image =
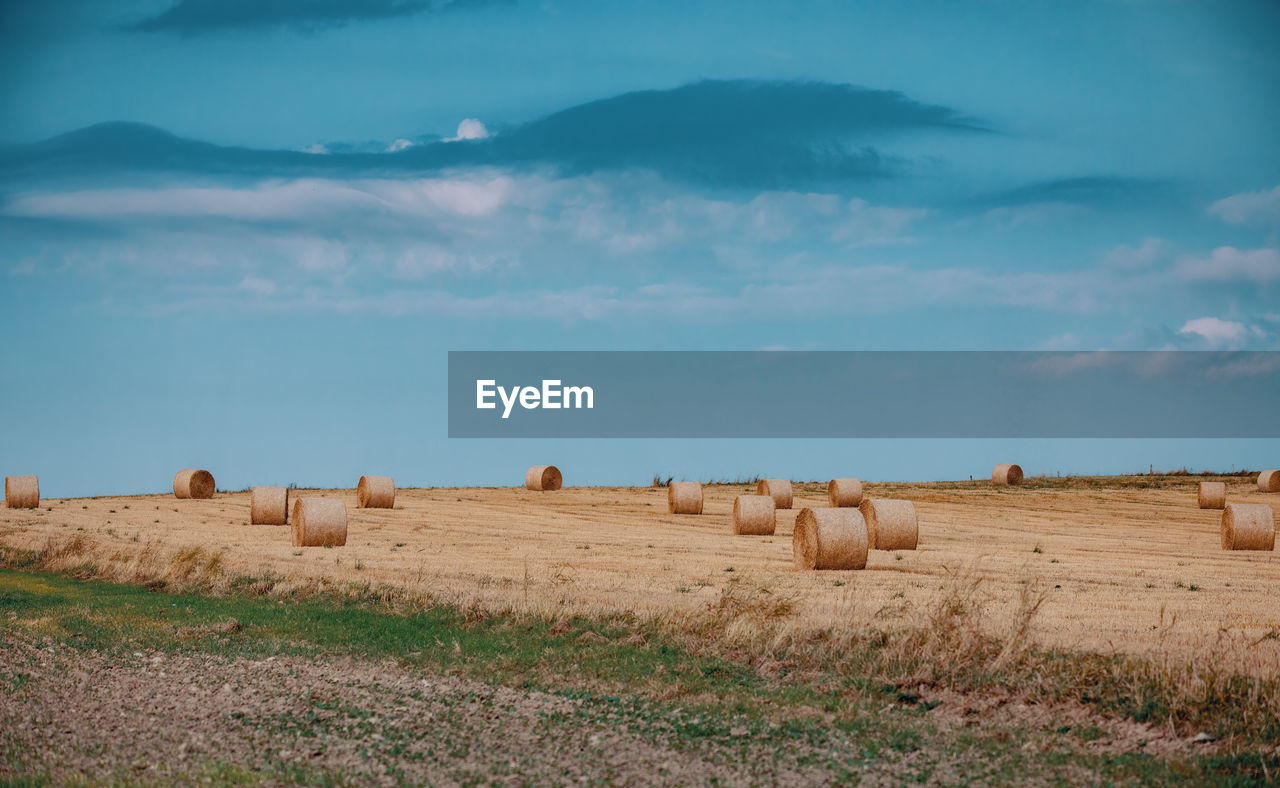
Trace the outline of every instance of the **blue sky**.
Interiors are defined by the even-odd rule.
[[[246,0],[67,1],[0,6],[0,330],[7,340],[0,380],[0,473],[39,472],[48,495],[162,490],[178,466],[209,467],[226,488],[256,483],[351,485],[360,473],[392,473],[403,485],[517,483],[529,463],[557,461],[570,483],[638,483],[656,472],[699,479],[768,474],[807,478],[966,478],[1012,456],[1031,472],[1114,472],[1156,467],[1274,467],[1278,441],[450,441],[445,438],[445,353],[451,349],[1280,349],[1280,8],[1269,2],[803,3]]]

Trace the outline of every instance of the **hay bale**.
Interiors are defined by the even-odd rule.
[[[251,492],[251,524],[278,525],[287,525],[289,492],[286,487],[278,486],[253,486]]]
[[[395,487],[392,477],[382,476],[361,476],[357,486],[357,502],[358,508],[393,508],[395,499]]]
[[[6,476],[5,481],[5,501],[7,508],[38,508],[40,499],[38,477],[34,475],[25,475],[23,476]]]
[[[865,521],[868,534],[868,544],[871,549],[888,550],[915,550],[918,542],[918,518],[913,502],[904,500],[876,499],[867,498],[861,504],[859,509]]]
[[[526,475],[525,485],[528,490],[543,491],[550,491],[559,490],[562,485],[562,475],[556,466],[550,465],[531,466]]]
[[[992,474],[992,483],[998,485],[1017,485],[1021,483],[1023,479],[1023,472],[1020,466],[1016,464],[999,464],[994,467]]]
[[[771,497],[774,501],[777,509],[791,509],[793,499],[791,481],[784,479],[760,479],[757,484],[757,495],[766,495]]]
[[[697,482],[671,482],[668,487],[668,509],[671,514],[687,514],[698,515],[702,513],[703,507],[703,496],[702,485]]]
[[[216,487],[214,478],[208,470],[182,469],[175,475],[173,486],[175,497],[182,499],[208,499],[213,497]]]
[[[1270,506],[1266,504],[1250,504],[1232,503],[1225,505],[1222,517],[1221,528],[1222,547],[1226,550],[1273,550],[1275,539],[1274,515]]]
[[[805,570],[836,569],[863,569],[867,564],[869,540],[866,522],[859,510],[850,508],[832,508],[818,509],[804,508],[798,515],[793,536],[793,556],[796,567]]]
[[[298,499],[294,504],[291,527],[292,543],[294,547],[317,546],[344,546],[347,538],[347,515],[342,500],[334,498],[304,497]]]
[[[1280,492],[1280,470],[1272,469],[1262,471],[1259,475],[1257,482],[1260,491],[1274,493]]]
[[[776,529],[776,506],[773,498],[766,495],[740,495],[735,498],[733,510],[733,530],[736,535],[773,535]]]
[[[1198,505],[1200,509],[1223,509],[1226,501],[1226,485],[1222,482],[1200,482],[1198,493]]]
[[[828,484],[827,495],[830,506],[834,508],[859,506],[862,501],[862,484],[859,479],[852,478],[831,479]]]

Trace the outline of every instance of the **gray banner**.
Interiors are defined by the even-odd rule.
[[[448,360],[449,434],[451,438],[527,437],[693,438],[850,438],[861,437],[1030,438],[1280,437],[1280,351],[1249,352],[850,352],[450,351]]]

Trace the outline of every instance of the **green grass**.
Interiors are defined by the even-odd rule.
[[[1053,728],[941,727],[929,713],[933,706],[910,691],[850,670],[770,678],[744,661],[697,653],[653,631],[642,632],[648,645],[627,645],[620,640],[637,632],[633,622],[573,620],[559,626],[535,619],[476,615],[445,606],[396,611],[377,601],[322,596],[283,601],[251,594],[252,580],[237,584],[246,591],[223,597],[159,592],[136,586],[73,579],[55,574],[0,570],[0,609],[10,612],[0,619],[0,637],[47,637],[68,646],[112,655],[148,650],[257,658],[274,654],[391,658],[438,674],[451,673],[485,682],[560,693],[676,733],[676,741],[733,743],[744,725],[753,743],[821,742],[829,728],[845,731],[860,742],[858,758],[838,765],[852,780],[862,766],[911,753],[915,778],[926,779],[940,763],[974,781],[1017,782],[1033,773],[1051,781],[1072,782],[1083,772],[1105,782],[1137,784],[1249,784],[1280,773],[1280,758],[1266,749],[1168,762],[1143,754],[1101,755],[1081,745],[1104,736],[1095,725],[1064,734]],[[1168,711],[1151,697],[1132,714],[1157,720]],[[222,765],[226,773],[214,782],[256,782],[262,776],[241,776],[234,766]],[[29,677],[16,673],[0,692],[15,692]],[[297,775],[295,781],[316,784],[332,776]],[[599,637],[579,640],[587,631]]]

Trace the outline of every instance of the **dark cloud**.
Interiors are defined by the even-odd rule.
[[[306,171],[316,166],[315,157],[299,152],[262,150],[223,146],[183,138],[141,123],[108,122],[77,130],[36,144],[0,149],[0,171],[8,171],[13,177],[75,178],[124,172],[175,172],[214,175],[239,174],[254,176]]]
[[[920,103],[896,91],[872,90],[845,84],[813,82],[705,81],[670,90],[639,91],[572,107],[493,139],[492,145],[499,158],[510,161],[550,160],[577,171],[634,167],[654,169],[668,175],[730,184],[775,186],[784,184],[890,174],[894,164],[870,145],[898,133],[920,129],[977,130],[977,126],[949,108]]]
[[[119,123],[101,124],[34,145],[0,151],[0,168],[15,175],[86,174],[126,170],[250,175],[328,175],[409,174],[462,166],[546,166],[571,174],[624,169],[650,169],[667,177],[716,185],[778,188],[894,175],[904,162],[884,154],[873,145],[909,131],[975,132],[982,129],[949,108],[917,102],[900,93],[825,83],[706,81],[670,90],[635,92],[579,105],[481,140],[425,142],[396,153],[373,153],[368,146],[331,148],[328,155],[225,147],[184,139],[144,125]]]
[[[1114,176],[1086,176],[1040,181],[992,195],[989,200],[990,205],[1008,206],[1057,203],[1095,207],[1111,207],[1138,202],[1146,202],[1159,191],[1167,191],[1168,184],[1154,180]]]
[[[186,35],[223,31],[286,28],[313,30],[343,26],[355,22],[410,16],[432,10],[463,10],[484,5],[507,4],[498,0],[458,0],[433,2],[429,0],[179,0],[174,6],[131,27],[135,30],[153,32],[175,32]]]

